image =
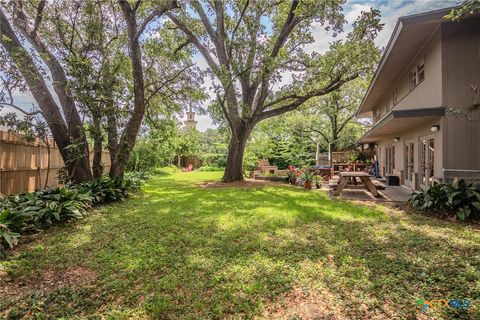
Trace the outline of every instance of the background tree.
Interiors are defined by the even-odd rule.
[[[223,178],[226,182],[243,179],[243,156],[248,137],[258,122],[296,109],[312,98],[330,93],[340,88],[344,83],[348,82],[371,69],[377,60],[376,51],[373,41],[381,27],[378,17],[379,12],[373,9],[363,13],[353,25],[353,30],[342,40],[332,43],[328,52],[322,55],[317,53],[307,54],[304,49],[306,45],[314,41],[311,32],[313,23],[317,23],[336,32],[340,32],[345,21],[341,12],[344,1],[303,1],[287,1],[193,1],[185,3],[179,11],[166,13],[172,22],[184,32],[187,38],[203,56],[209,67],[209,71],[214,78],[217,92],[217,104],[221,109],[230,128],[232,137],[229,146],[226,171]],[[287,72],[291,72],[293,81],[281,87],[282,75]]]
[[[302,118],[298,120],[299,130],[305,132],[315,143],[319,143],[326,150],[330,144],[332,151],[354,145],[360,136],[362,129],[362,125],[359,121],[355,119],[356,112],[368,85],[366,79],[359,78],[343,86],[340,90],[317,99],[310,101],[306,108],[301,109]]]
[[[480,12],[480,0],[464,0],[460,5],[452,9],[450,13],[444,17],[447,19],[454,21],[459,21],[459,20],[474,14],[476,14]]]

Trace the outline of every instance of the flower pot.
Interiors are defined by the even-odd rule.
[[[310,181],[305,181],[304,184],[304,188],[307,189],[312,189],[312,182]]]

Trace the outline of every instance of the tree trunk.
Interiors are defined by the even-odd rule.
[[[92,134],[94,142],[93,149],[93,159],[92,164],[93,178],[97,179],[101,178],[103,174],[102,159],[102,138],[101,127],[99,119],[97,116],[94,116],[93,121],[92,130]]]
[[[248,125],[243,125],[238,128],[234,130],[232,127],[232,137],[229,144],[227,160],[225,172],[223,177],[223,181],[226,182],[240,181],[244,179],[243,168],[243,159],[247,141],[249,137],[251,130]]]
[[[0,7],[0,37],[1,43],[8,53],[18,68],[25,80],[47,123],[64,161],[71,179],[76,182],[81,182],[91,179],[90,170],[87,157],[86,161],[76,161],[69,150],[73,142],[69,134],[69,130],[53,97],[50,93],[46,84],[41,74],[27,51],[20,42],[3,11]]]
[[[124,172],[131,153],[134,147],[137,135],[139,131],[145,112],[145,92],[143,71],[141,50],[138,36],[137,35],[137,25],[135,12],[126,1],[119,1],[127,26],[129,54],[132,66],[132,76],[134,85],[133,89],[134,93],[134,107],[131,113],[131,116],[126,125],[120,139],[114,161],[110,171],[110,177],[115,178],[123,178]]]
[[[58,97],[63,113],[68,131],[69,137],[71,137],[72,143],[76,145],[76,150],[74,154],[70,153],[70,165],[68,166],[70,175],[73,181],[82,182],[82,181],[91,180],[92,176],[90,168],[89,155],[89,148],[82,122],[71,93],[67,86],[68,80],[63,68],[60,63],[47,46],[39,37],[38,34],[33,34],[28,25],[28,20],[23,11],[23,2],[18,0],[13,2],[14,8],[14,24],[26,39],[29,41],[42,57],[50,72],[52,77],[52,82],[54,90]]]

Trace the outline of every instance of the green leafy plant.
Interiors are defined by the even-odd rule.
[[[414,208],[421,211],[432,210],[446,216],[455,216],[462,220],[469,218],[478,219],[480,216],[480,189],[472,184],[467,183],[462,179],[456,179],[450,184],[434,182],[429,188],[421,191],[415,191],[410,197],[409,202]]]
[[[300,179],[305,182],[312,182],[313,180],[314,175],[307,169],[304,169],[302,175],[301,173]]]
[[[321,188],[321,186],[322,180],[323,180],[321,175],[314,175],[313,178],[313,180],[317,188]]]
[[[12,248],[17,244],[20,234],[16,231],[21,229],[23,225],[23,220],[22,216],[14,213],[9,209],[4,209],[0,211],[0,254],[3,255],[3,248],[5,244]]]
[[[142,183],[147,178],[142,172],[126,173],[122,180],[107,177],[76,185],[69,185],[59,188],[50,188],[30,193],[26,193],[5,197],[0,197],[0,250],[2,254],[6,246],[12,248],[17,242],[20,236],[28,230],[36,231],[59,222],[81,219],[92,204],[97,203],[116,201],[126,198],[130,193],[139,191]]]

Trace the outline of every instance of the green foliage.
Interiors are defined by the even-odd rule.
[[[138,191],[145,177],[142,173],[127,173],[123,180],[105,177],[85,183],[58,188],[50,188],[30,193],[26,193],[0,198],[0,251],[7,245],[11,248],[16,244],[21,233],[31,232],[48,227],[56,223],[81,219],[92,204],[96,204],[121,200],[127,197],[130,193]]]
[[[448,216],[452,215],[462,220],[469,218],[476,219],[480,218],[480,188],[471,184],[466,183],[463,179],[457,180],[456,178],[452,184],[434,182],[430,187],[422,191],[415,191],[410,197],[409,202],[415,209],[423,211],[428,210],[433,210],[443,215]]]
[[[222,171],[222,173],[225,169],[225,167],[208,166],[201,166],[198,170],[198,171],[205,172],[209,172]]]
[[[200,148],[199,155],[202,165],[205,166],[224,167],[226,166],[228,145],[229,133],[225,128],[219,128],[217,129],[209,129],[201,134],[200,141]]]
[[[305,182],[312,182],[314,178],[313,174],[307,169],[309,168],[305,168],[302,173],[300,177],[301,180]]]
[[[25,223],[34,225],[38,228],[42,228],[51,225],[56,222],[64,221],[72,219],[80,219],[85,211],[90,205],[92,201],[91,196],[89,192],[68,188],[47,188],[47,189],[30,193],[25,193],[8,197],[2,202],[1,207],[9,209],[25,217]]]
[[[464,18],[469,16],[480,12],[480,0],[464,0],[459,6],[451,10],[452,11],[443,18],[454,21],[458,21]]]
[[[174,165],[170,165],[168,166],[156,168],[153,170],[153,174],[158,175],[169,175],[175,173],[181,172],[181,169],[180,169]]]
[[[21,235],[17,232],[21,229],[23,225],[23,217],[19,214],[14,213],[9,209],[7,208],[0,211],[0,257],[3,256],[3,247],[7,244],[11,248],[17,244],[18,239]]]

